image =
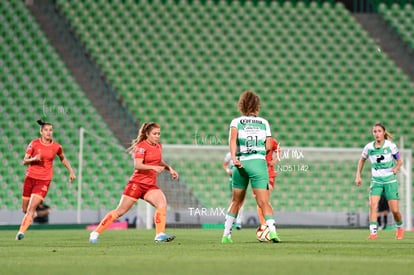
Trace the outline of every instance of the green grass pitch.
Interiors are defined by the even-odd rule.
[[[373,241],[367,240],[368,230],[310,229],[282,229],[278,230],[283,242],[278,244],[258,242],[255,238],[255,229],[244,229],[233,233],[234,244],[220,244],[222,230],[214,229],[168,229],[167,233],[174,233],[178,237],[172,243],[153,243],[154,230],[130,230],[108,231],[102,233],[98,244],[88,244],[89,231],[84,230],[29,230],[22,241],[14,241],[16,231],[5,230],[0,232],[0,274],[7,274],[140,274],[319,274],[414,274],[414,232],[407,232],[403,240],[394,240],[395,231],[379,231],[379,240]]]

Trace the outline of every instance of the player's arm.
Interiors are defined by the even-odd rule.
[[[73,170],[69,162],[66,158],[62,150],[58,155],[59,158],[62,163],[67,169],[70,173],[70,180],[72,183],[75,178],[76,178]]]
[[[35,156],[32,157],[30,154],[25,154],[23,161],[22,160],[23,165],[28,165],[32,163],[41,161],[41,155],[39,154]]]
[[[398,151],[397,153],[393,155],[394,159],[396,159],[396,164],[392,170],[394,174],[397,174],[398,170],[399,170],[403,163],[402,159]]]
[[[232,175],[232,172],[230,168],[229,167],[229,163],[226,161],[224,161],[223,164],[223,169],[225,170],[228,175]]]
[[[356,175],[355,184],[358,186],[362,184],[361,174],[366,160],[365,158],[361,157],[358,163],[357,171]]]
[[[160,165],[165,167],[165,169],[169,171],[173,179],[177,179],[178,177],[178,173],[169,165],[163,160],[160,163]]]
[[[266,153],[267,152],[268,152],[272,150],[272,138],[273,137],[270,136],[266,137],[265,144]]]
[[[242,166],[240,160],[236,158],[237,141],[238,135],[238,131],[236,127],[231,127],[230,130],[229,145],[231,157],[235,166],[241,168]]]
[[[144,159],[142,158],[135,158],[134,161],[134,165],[135,169],[140,170],[152,170],[158,173],[161,173],[165,168],[165,166],[157,165],[150,165],[144,164]]]

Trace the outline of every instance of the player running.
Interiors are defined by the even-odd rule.
[[[269,202],[269,191],[268,193],[269,178],[265,156],[266,150],[270,150],[270,145],[271,133],[268,121],[263,118],[258,117],[260,104],[259,97],[253,92],[247,91],[241,94],[238,104],[239,110],[243,116],[233,119],[230,125],[229,142],[231,157],[234,164],[232,177],[233,181],[232,200],[225,218],[225,226],[222,239],[222,243],[232,243],[231,234],[232,226],[245,199],[246,191],[250,180],[258,206],[262,209],[265,219],[270,231],[270,239],[274,242],[280,242],[280,239],[276,232],[273,210]]]
[[[23,160],[23,164],[28,166],[24,180],[22,200],[22,210],[25,214],[23,218],[18,232],[16,236],[16,240],[22,240],[26,231],[32,223],[37,208],[42,202],[47,195],[50,183],[53,177],[53,162],[56,156],[57,155],[62,163],[68,170],[70,173],[70,180],[72,183],[75,178],[74,172],[68,160],[66,159],[61,145],[52,139],[53,133],[53,128],[51,123],[45,122],[38,120],[37,122],[40,126],[40,138],[32,140],[28,146]]]
[[[376,123],[373,128],[373,134],[375,141],[369,143],[364,147],[361,158],[359,161],[357,170],[355,183],[359,186],[362,184],[361,174],[364,164],[367,159],[371,162],[372,168],[371,170],[372,176],[370,188],[370,193],[369,226],[370,232],[369,239],[373,240],[377,239],[377,208],[382,193],[384,192],[385,196],[388,201],[389,207],[394,217],[397,229],[395,239],[403,239],[404,232],[402,216],[399,210],[398,202],[399,198],[398,191],[398,184],[396,174],[403,163],[397,147],[391,140],[392,139],[392,135],[386,131],[385,126],[380,123]]]
[[[112,224],[112,222],[125,214],[134,204],[138,199],[142,199],[153,205],[156,209],[154,217],[154,221],[156,229],[156,235],[154,240],[157,242],[168,242],[174,240],[175,236],[165,234],[166,220],[166,214],[167,202],[164,194],[160,188],[156,185],[157,174],[165,170],[169,171],[173,179],[178,179],[178,173],[170,166],[163,161],[162,156],[162,147],[159,142],[160,134],[160,125],[156,123],[152,122],[143,124],[140,129],[137,138],[133,141],[131,147],[127,150],[134,153],[134,165],[135,169],[122,194],[119,204],[116,209],[109,212],[102,220],[96,229],[90,233],[89,241],[97,244],[99,235]]]

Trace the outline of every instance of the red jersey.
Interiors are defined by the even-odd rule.
[[[266,155],[266,160],[268,167],[269,177],[275,177],[276,175],[275,170],[274,172],[274,167],[271,166],[270,163],[273,158],[273,153],[275,152],[279,153],[279,145],[275,138],[271,138],[271,148]]]
[[[145,140],[136,145],[134,153],[134,159],[143,159],[143,164],[158,166],[162,160],[162,145],[159,143],[152,145]],[[153,170],[140,170],[136,169],[130,179],[130,181],[136,182],[141,184],[152,185],[156,185],[157,172]]]
[[[53,141],[49,144],[42,143],[40,138],[32,140],[28,146],[26,150],[26,154],[30,155],[31,158],[39,154],[41,155],[41,161],[36,162],[32,162],[28,167],[26,171],[26,176],[34,179],[43,180],[52,180],[53,176],[53,163],[55,156],[63,153],[62,147],[58,142]]]

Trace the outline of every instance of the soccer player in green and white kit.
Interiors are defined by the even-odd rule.
[[[261,208],[270,232],[270,239],[276,243],[281,241],[276,231],[273,209],[269,201],[269,181],[267,165],[265,157],[266,151],[270,149],[270,145],[271,133],[269,124],[267,120],[257,116],[259,112],[260,102],[258,95],[251,91],[247,91],[241,94],[238,104],[239,110],[243,116],[233,119],[230,125],[229,141],[230,153],[234,166],[232,172],[233,187],[232,192],[232,200],[225,219],[225,226],[222,239],[222,243],[232,243],[231,232],[233,224],[244,201],[249,181],[251,182],[253,192],[255,195],[257,205]]]
[[[395,221],[397,229],[395,239],[403,239],[404,231],[402,218],[398,204],[399,197],[398,192],[398,184],[396,174],[403,163],[397,147],[391,140],[392,139],[392,135],[386,131],[385,127],[380,123],[376,123],[373,128],[373,133],[375,141],[369,143],[365,146],[358,164],[355,183],[359,186],[362,182],[361,173],[364,166],[365,160],[369,159],[372,165],[372,176],[370,188],[370,200],[369,223],[370,234],[369,239],[373,240],[377,239],[377,208],[382,193],[384,192]]]

